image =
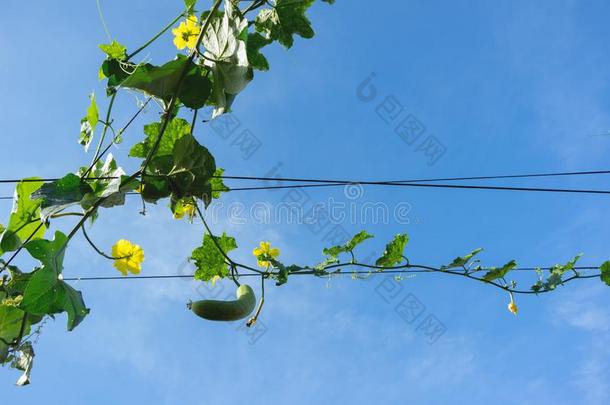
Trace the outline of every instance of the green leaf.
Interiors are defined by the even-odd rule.
[[[462,267],[466,265],[472,258],[484,250],[482,248],[478,248],[467,254],[467,255],[455,258],[449,265],[445,266],[441,266],[441,270],[449,269],[453,268]]]
[[[5,252],[17,250],[28,237],[33,240],[43,237],[46,230],[46,226],[40,222],[40,208],[41,202],[32,198],[32,194],[40,188],[44,183],[40,181],[27,181],[19,183],[16,187],[15,198],[9,221],[0,238],[0,256]],[[23,180],[35,180],[38,178],[31,178]]]
[[[173,153],[173,159],[174,165],[172,169],[169,173],[173,198],[179,199],[185,197],[194,196],[203,200],[206,206],[211,202],[211,183],[212,177],[216,170],[215,160],[207,148],[203,147],[196,141],[194,137],[189,135],[181,138],[175,143]]]
[[[70,173],[60,179],[53,182],[44,184],[36,191],[32,194],[32,198],[40,199],[41,209],[41,217],[45,219],[58,212],[72,205],[80,203],[86,194],[92,192],[91,187],[77,175]]]
[[[107,96],[115,92],[117,87],[122,84],[124,80],[128,78],[131,73],[136,70],[138,65],[128,62],[124,62],[114,59],[106,59],[102,64],[100,70],[99,78],[107,78]]]
[[[364,241],[368,239],[373,238],[373,235],[369,234],[365,231],[362,231],[357,234],[353,236],[350,240],[343,245],[339,245],[324,249],[323,252],[326,255],[335,258],[342,253],[352,252],[355,247]]]
[[[517,266],[516,260],[512,260],[500,268],[496,268],[494,267],[489,270],[482,278],[487,281],[492,281],[496,279],[504,277],[506,274]]]
[[[126,51],[126,47],[122,45],[115,40],[111,40],[113,41],[109,44],[100,44],[99,47],[107,56],[108,58],[118,60],[122,60],[126,59],[127,55]]]
[[[67,328],[69,332],[81,323],[90,312],[90,311],[85,304],[81,292],[76,290],[68,284],[63,281],[60,281],[59,288],[61,292],[60,299],[57,303],[58,307],[60,307],[62,311],[67,313],[68,319]]]
[[[85,151],[87,151],[93,138],[95,128],[99,120],[99,114],[94,92],[89,95],[90,100],[90,104],[88,108],[85,116],[81,120],[81,126],[79,139],[79,143],[84,147]]]
[[[204,107],[212,91],[212,82],[207,76],[207,71],[204,69],[196,66],[187,73],[182,82],[179,94],[179,100],[186,108],[197,109]]]
[[[179,100],[186,106],[190,108],[197,109],[203,107],[211,92],[212,87],[212,83],[206,76],[206,69],[203,68],[193,63],[185,56],[180,54],[177,58],[161,66],[155,66],[151,64],[138,65],[133,72],[120,83],[121,86],[138,90],[155,97],[167,103],[174,95],[180,81],[181,76],[186,68],[185,75],[179,91],[177,95]]]
[[[223,233],[222,237],[214,237],[205,233],[202,245],[193,251],[190,260],[192,260],[196,266],[195,277],[196,280],[210,281],[213,277],[218,276],[222,278],[228,276],[229,272],[225,257],[219,250],[216,244],[217,243],[225,254],[238,247],[234,238],[230,237]],[[217,239],[215,243],[212,238]]]
[[[197,0],[184,0],[184,3],[187,10],[191,10],[195,5],[197,2]]]
[[[273,42],[262,35],[258,33],[249,33],[247,39],[247,54],[248,60],[252,68],[262,71],[266,71],[269,70],[269,64],[267,58],[259,51],[264,47]]]
[[[345,246],[351,251],[352,250],[358,245],[364,241],[368,239],[375,237],[365,231],[361,231],[353,237],[352,238],[351,240],[347,242]]]
[[[206,64],[212,68],[214,82],[212,93],[215,107],[212,118],[216,117],[230,111],[231,105],[235,98],[247,85],[253,78],[253,70],[248,60],[247,45],[248,36],[242,36],[242,33],[247,33],[248,21],[235,14],[230,6],[221,18],[214,18],[203,38],[202,44],[205,48]]]
[[[221,197],[221,193],[224,192],[231,191],[223,182],[222,176],[223,176],[225,170],[221,168],[216,168],[212,178],[210,180],[211,191],[211,195],[213,199],[218,199]]]
[[[397,234],[391,242],[387,244],[385,250],[383,254],[376,262],[376,266],[387,267],[392,267],[400,263],[404,260],[403,256],[404,250],[409,239],[407,234]]]
[[[600,267],[601,273],[600,277],[603,282],[607,285],[610,286],[610,261],[605,261]]]
[[[24,311],[14,306],[0,305],[0,338],[9,343],[18,338],[20,334],[22,322],[25,315]]]
[[[278,42],[287,48],[291,48],[294,42],[293,35],[297,34],[304,38],[312,38],[314,34],[311,24],[305,14],[308,8],[313,4],[314,0],[276,0],[276,4],[274,8],[261,10],[255,21],[255,29],[259,32],[263,33],[271,40],[278,40]]]
[[[540,280],[531,287],[533,291],[539,292],[540,290],[547,291],[554,290],[557,286],[563,284],[563,275],[567,272],[574,269],[575,265],[582,255],[582,253],[577,255],[572,259],[565,264],[557,264],[550,268],[549,273],[545,281],[544,279]]]
[[[60,294],[58,286],[59,282],[58,275],[53,268],[45,268],[43,267],[35,271],[31,277],[24,292],[24,296],[21,307],[31,314],[42,316],[48,314],[54,314],[60,312],[56,305],[56,301],[58,301]]]
[[[82,207],[86,210],[90,208],[101,199],[105,199],[99,206],[106,207],[111,207],[125,204],[125,193],[135,190],[138,184],[136,181],[121,186],[122,182],[128,178],[125,174],[124,170],[118,166],[112,154],[108,154],[104,162],[98,160],[87,177],[96,178],[96,180],[88,180],[87,183],[92,191],[86,193],[80,203]],[[80,168],[79,174],[82,178],[88,169],[87,167]]]
[[[25,247],[32,257],[40,261],[44,268],[52,269],[56,276],[57,276],[61,273],[65,247],[68,241],[67,237],[61,231],[56,231],[54,239],[52,241],[44,239],[37,240],[28,242]]]
[[[59,278],[63,268],[63,258],[67,238],[63,233],[56,231],[54,240],[39,240],[27,243],[26,248],[30,254],[41,262],[42,267],[33,272],[28,281],[24,291],[21,307],[30,314],[41,316],[65,312],[68,316],[67,327],[69,331],[75,328],[89,312],[84,303],[81,294]]]
[[[8,268],[10,275],[10,281],[5,284],[5,289],[7,294],[12,297],[22,295],[32,274],[33,273],[25,273],[21,272],[18,268],[13,266],[9,266]],[[0,264],[4,265],[4,262],[0,260]]]
[[[68,316],[67,328],[69,332],[79,325],[89,312],[84,303],[81,292],[77,291],[62,280],[59,279],[50,268],[42,268],[35,272],[27,286],[21,306],[29,313],[40,316],[49,315],[66,312]]]
[[[191,129],[190,124],[185,120],[181,118],[173,118],[168,124],[164,132],[158,148],[154,157],[172,154],[176,141],[186,135],[190,135]],[[146,136],[145,140],[133,146],[129,153],[131,157],[145,158],[153,147],[160,132],[161,126],[161,122],[155,122],[144,126],[144,132]]]

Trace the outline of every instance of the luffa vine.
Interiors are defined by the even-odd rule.
[[[126,240],[119,240],[107,255],[86,232],[84,225],[97,219],[101,209],[123,206],[127,194],[138,193],[143,203],[143,214],[147,204],[167,199],[175,219],[200,217],[205,227],[202,245],[194,249],[190,259],[196,267],[195,279],[210,283],[228,277],[238,285],[245,274],[260,276],[262,296],[255,314],[247,323],[253,324],[263,308],[265,281],[272,279],[278,287],[294,276],[330,277],[348,271],[355,278],[367,277],[377,272],[406,273],[431,272],[454,275],[488,284],[510,294],[508,309],[517,314],[514,294],[538,294],[552,291],[558,286],[574,280],[599,277],[610,286],[610,262],[602,263],[597,274],[582,274],[586,268],[575,266],[580,255],[565,264],[537,270],[538,277],[529,288],[521,288],[507,276],[518,266],[514,260],[499,267],[483,267],[477,259],[480,248],[441,267],[412,264],[404,253],[409,238],[404,234],[396,235],[373,265],[361,262],[356,258],[356,248],[372,236],[363,230],[344,244],[323,249],[324,259],[316,265],[286,265],[280,261],[280,251],[264,241],[252,251],[257,267],[235,261],[228,254],[238,247],[235,239],[225,234],[214,236],[201,211],[228,189],[222,182],[223,170],[217,167],[214,157],[192,134],[199,110],[212,107],[212,119],[229,111],[236,97],[254,79],[254,70],[267,71],[270,65],[260,50],[276,41],[290,49],[296,35],[309,39],[315,34],[305,13],[315,0],[255,0],[242,7],[238,0],[214,0],[207,11],[198,14],[196,0],[185,0],[185,9],[147,42],[132,52],[115,40],[99,46],[106,56],[97,75],[107,83],[108,107],[104,118],[100,118],[96,96],[92,95],[81,124],[79,142],[87,152],[96,140],[96,131],[101,130],[89,165],[52,182],[36,178],[22,179],[16,188],[13,208],[6,227],[0,224],[0,362],[24,371],[17,384],[27,385],[34,358],[33,339],[47,318],[66,312],[68,331],[78,326],[89,313],[81,293],[63,280],[63,258],[69,243],[79,231],[97,253],[110,260],[122,275],[139,274],[144,257],[141,247]],[[152,99],[162,108],[160,121],[145,125],[143,138],[131,147],[129,156],[142,160],[139,170],[127,176],[109,152],[112,146],[123,142],[123,135]],[[171,30],[176,49],[185,51],[163,65],[133,62],[134,57]],[[147,97],[131,119],[120,129],[115,128],[112,114],[115,101],[122,89],[138,91]],[[252,289],[243,287],[238,290],[238,301],[228,310],[252,313]],[[56,230],[52,238],[45,239],[46,232],[58,219],[77,216],[78,222],[66,233]],[[23,250],[40,262],[31,272],[23,272],[12,263]],[[209,308],[209,303],[201,303],[196,308]],[[342,270],[352,267],[359,271]],[[254,20],[247,19],[256,12]]]

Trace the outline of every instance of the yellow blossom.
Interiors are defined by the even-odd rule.
[[[191,200],[187,201],[180,200],[176,205],[174,212],[174,219],[182,219],[186,214],[191,222],[196,214],[196,202]]]
[[[210,281],[212,286],[214,286],[218,280],[222,279],[221,278],[219,275],[215,275]]]
[[[125,276],[129,273],[135,274],[139,274],[141,270],[141,264],[144,260],[144,252],[139,245],[133,244],[129,240],[120,239],[112,248],[112,255],[115,259],[113,266]]]
[[[270,242],[265,242],[261,241],[258,248],[253,249],[253,254],[258,260],[257,264],[261,267],[267,267],[271,266],[271,262],[267,260],[263,260],[266,258],[274,259],[278,257],[280,253],[279,249],[275,248],[271,248]],[[263,256],[263,259],[260,258]]]
[[[512,293],[510,293],[510,301],[508,305],[508,310],[515,315],[519,314],[518,313],[518,308],[514,301],[514,299]]]
[[[196,21],[198,21],[196,16],[193,15],[188,17],[185,21],[181,22],[178,27],[173,29],[172,32],[175,36],[173,41],[175,45],[178,49],[183,49],[186,47],[192,50],[196,45],[197,39],[200,32],[200,28]]]

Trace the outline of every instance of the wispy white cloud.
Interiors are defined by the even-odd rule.
[[[572,374],[572,384],[581,391],[588,404],[606,404],[610,398],[610,350],[606,344],[610,339],[610,310],[607,305],[607,287],[601,284],[591,285],[566,292],[557,297],[552,304],[551,311],[554,323],[558,325],[566,324],[587,334],[586,339],[577,340],[578,349],[582,355]]]

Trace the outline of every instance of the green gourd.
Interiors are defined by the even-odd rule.
[[[253,311],[256,305],[256,297],[251,287],[245,284],[237,287],[236,295],[237,299],[233,301],[203,300],[188,303],[187,307],[200,317],[208,320],[219,321],[233,321],[245,318]]]

